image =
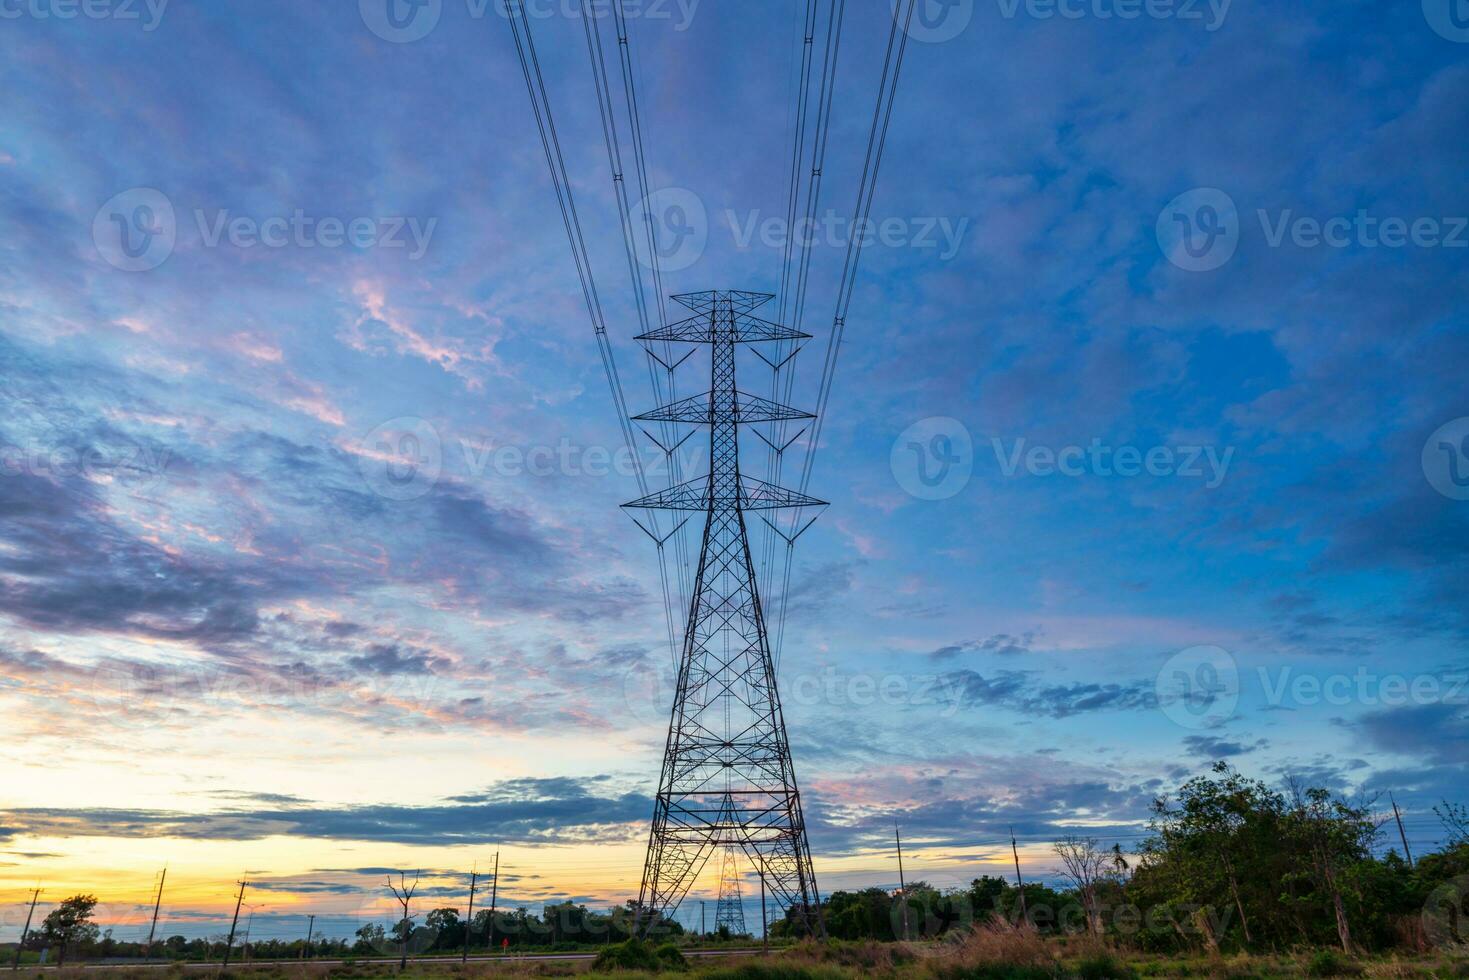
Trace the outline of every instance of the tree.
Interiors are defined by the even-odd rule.
[[[1302,789],[1299,785],[1291,784],[1292,806],[1288,814],[1287,828],[1291,839],[1309,856],[1311,869],[1319,889],[1329,898],[1335,921],[1338,939],[1345,953],[1352,953],[1352,939],[1342,887],[1342,872],[1347,866],[1370,858],[1372,845],[1378,830],[1364,808],[1353,807],[1321,788]]]
[[[1081,897],[1090,930],[1099,936],[1102,932],[1102,919],[1097,894],[1097,886],[1108,877],[1108,869],[1112,864],[1113,854],[1101,849],[1096,838],[1068,836],[1053,844],[1053,849],[1063,863],[1059,873],[1073,885]]]
[[[45,945],[58,950],[57,968],[63,964],[67,949],[71,944],[95,941],[99,932],[98,927],[90,921],[98,900],[92,895],[77,895],[66,899],[46,917],[42,924],[41,931]]]
[[[400,881],[396,886],[388,877],[387,885],[402,908],[402,917],[395,929],[400,947],[400,972],[406,970],[406,963],[408,943],[413,931],[412,919],[410,913],[410,902],[418,886],[421,872],[416,872],[414,881],[411,885],[406,882],[406,873],[399,871]]]

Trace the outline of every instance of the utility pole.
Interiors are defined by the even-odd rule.
[[[248,884],[247,880],[242,879],[238,883],[240,890],[237,897],[237,903],[225,949],[221,972],[222,974],[228,967],[240,909],[245,891]]]
[[[253,905],[249,907],[249,913],[247,917],[247,925],[244,936],[243,945],[243,962],[249,963],[250,957],[250,949],[249,944],[254,912],[258,906]]]
[[[761,895],[762,933],[762,947],[764,952],[768,954],[768,919],[766,909],[766,891],[764,869],[760,867]]]
[[[701,923],[700,932],[701,937],[706,936],[707,934],[705,926],[705,907],[706,903],[704,900],[700,900],[700,907],[701,911],[700,922]]]
[[[895,837],[897,848],[897,857],[900,876],[900,893],[902,897],[902,919],[903,941],[908,941],[909,935],[908,908],[905,878],[903,868],[900,832],[899,828],[895,825]]]
[[[1012,825],[1010,826],[1010,833],[1016,874],[1017,890],[1019,894],[1019,907],[1022,920],[1028,920],[1023,881],[1021,875],[1017,844]]]
[[[477,880],[477,866],[472,871],[471,885],[468,902],[468,911],[465,922],[465,933],[461,959],[461,963],[467,963],[467,958],[470,941],[470,931],[472,926],[474,897]]]
[[[145,961],[151,957],[156,930],[161,905],[161,901],[167,870],[166,866],[161,873],[150,930],[144,956]]]
[[[498,880],[498,868],[499,854],[497,850],[495,857],[494,871],[492,883],[492,895],[488,928],[487,948],[492,952],[494,948],[494,919],[496,911],[496,907]]]
[[[1401,840],[1404,848],[1405,856],[1411,868],[1414,866],[1414,861],[1409,847],[1399,809],[1395,801],[1394,795],[1390,792],[1390,797]]]
[[[17,971],[23,946],[28,934],[33,915],[41,889],[38,887],[33,890],[33,896],[30,905],[25,925],[22,931],[20,940],[17,945],[12,967],[13,971]]]
[[[309,915],[308,934],[305,943],[302,948],[300,959],[304,960],[307,948],[309,948],[314,931],[314,924],[315,914]]]

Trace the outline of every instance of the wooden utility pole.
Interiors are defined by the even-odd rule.
[[[498,866],[499,854],[497,850],[495,857],[494,871],[492,882],[492,895],[488,928],[487,948],[492,952],[494,948],[494,920],[496,912],[496,907],[498,880]]]
[[[221,971],[222,974],[228,968],[234,938],[237,926],[239,913],[248,881],[243,879],[238,882],[240,890],[237,897],[237,904],[235,909],[229,934],[227,940]]]
[[[167,868],[165,867],[161,874],[157,894],[144,957],[145,961],[151,957],[152,951],[161,904],[161,899],[166,878]]]
[[[315,914],[311,914],[309,917],[308,932],[305,943],[302,948],[300,959],[304,960],[306,952],[310,945],[314,931],[314,924]]]
[[[461,963],[467,963],[467,958],[470,941],[470,931],[472,927],[474,898],[477,881],[477,867],[472,870],[471,885],[468,902],[468,911],[465,922],[465,933],[461,959]]]
[[[1395,801],[1394,795],[1390,792],[1390,797],[1396,822],[1400,833],[1400,838],[1404,848],[1405,856],[1411,868],[1414,866],[1414,861],[1409,847],[1399,809]]]
[[[1010,828],[1010,832],[1016,877],[1017,889],[1019,893],[1019,909],[1022,920],[1028,920],[1026,901],[1018,856],[1018,848],[1012,825]]]
[[[909,927],[908,908],[905,878],[903,868],[900,832],[899,828],[895,824],[895,839],[897,847],[897,857],[900,876],[900,893],[902,897],[902,921],[903,941],[908,941],[909,935]]]
[[[22,931],[20,939],[17,945],[12,967],[13,972],[18,970],[21,953],[23,946],[28,934],[33,915],[41,889],[38,887],[33,890],[33,896],[30,905],[25,925]]]

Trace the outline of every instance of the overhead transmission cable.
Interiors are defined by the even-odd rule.
[[[575,263],[589,317],[592,324],[623,437],[631,457],[635,476],[642,494],[647,495],[649,490],[614,356],[607,334],[605,318],[556,129],[552,109],[535,47],[529,20],[526,16],[522,0],[505,0],[507,17],[514,39],[518,58],[527,86],[535,119]],[[665,611],[673,631],[673,617],[666,573],[660,564],[660,578],[665,597]],[[655,515],[653,536],[659,535]]]
[[[829,401],[833,377],[853,293],[861,254],[867,237],[857,231],[868,226],[879,172],[889,130],[913,15],[918,0],[907,0],[906,12],[901,19],[894,12],[854,212],[854,222],[848,237],[842,275],[838,288],[832,330],[828,340],[816,407],[799,489],[803,494],[808,491]],[[788,548],[775,645],[778,652],[783,643],[793,546]]]
[[[629,273],[642,335],[652,329],[626,182],[615,112],[600,32],[590,8],[591,0],[582,0],[583,21],[607,155],[618,207]],[[650,516],[655,530],[649,534],[656,544],[670,650],[674,671],[678,669],[680,651],[676,625],[677,619],[668,583],[667,556],[665,550],[666,539],[657,528],[657,517],[655,513]],[[648,350],[647,365],[650,383],[658,404],[663,404],[663,389],[653,355]],[[668,447],[673,445],[673,428],[666,421],[660,429],[663,439],[658,445],[671,457]],[[681,564],[678,569],[680,601],[686,603]]]

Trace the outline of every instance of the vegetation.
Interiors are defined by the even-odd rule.
[[[421,919],[363,926],[353,939],[252,943],[252,960],[359,959],[351,970],[386,970],[404,955],[445,957],[442,968],[425,961],[409,964],[407,972],[461,971],[456,956],[466,943],[475,954],[508,949],[512,956],[563,950],[600,950],[594,963],[540,962],[536,972],[618,971],[625,975],[688,972],[711,977],[810,977],[884,975],[960,980],[973,977],[1304,977],[1308,976],[1469,977],[1469,810],[1447,802],[1437,809],[1449,837],[1445,845],[1411,863],[1391,850],[1377,857],[1379,828],[1368,807],[1317,788],[1293,786],[1276,791],[1222,763],[1151,806],[1148,835],[1134,860],[1087,837],[1056,841],[1053,877],[1065,887],[1029,882],[1022,891],[1004,877],[981,876],[964,889],[941,890],[919,880],[897,896],[878,888],[831,893],[820,908],[830,939],[820,943],[802,935],[795,912],[770,928],[776,946],[795,944],[765,959],[688,960],[678,946],[692,940],[676,922],[659,921],[651,944],[631,937],[638,910],[631,903],[601,913],[573,903],[551,904],[537,914],[524,909],[478,914],[467,924],[454,907],[434,908]],[[115,942],[91,922],[96,897],[77,894],[50,912],[26,940],[27,954],[50,950],[50,960],[140,957],[141,945]],[[208,941],[174,936],[160,941],[153,954],[174,960],[219,961],[224,937]],[[706,936],[698,941],[709,948],[749,939]]]

